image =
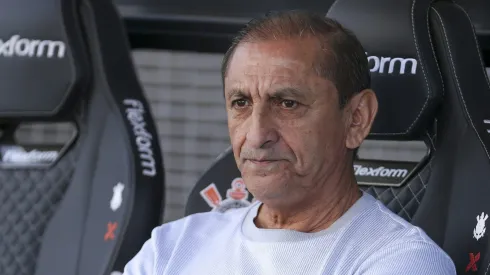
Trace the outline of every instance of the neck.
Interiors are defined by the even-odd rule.
[[[256,226],[260,228],[275,229],[288,229],[308,233],[317,232],[326,229],[338,219],[360,198],[362,194],[352,173],[347,173],[345,177],[333,184],[325,184],[325,190],[315,192],[306,201],[280,208],[272,207],[265,204],[261,205],[255,221]]]

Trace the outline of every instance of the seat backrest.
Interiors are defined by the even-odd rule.
[[[424,141],[428,150],[427,155],[418,162],[407,162],[358,159],[354,165],[354,170],[361,188],[381,201],[394,212],[412,223],[421,227],[454,259],[459,273],[464,273],[467,268],[485,274],[490,260],[490,256],[486,253],[489,242],[485,233],[485,220],[490,210],[490,203],[486,199],[490,194],[490,165],[488,150],[490,146],[490,108],[485,107],[485,102],[490,102],[490,93],[478,46],[471,22],[464,10],[451,1],[411,0],[398,1],[384,0],[369,1],[357,0],[336,0],[326,16],[336,19],[356,34],[367,51],[372,79],[372,86],[379,99],[379,111],[368,140]],[[231,182],[240,176],[230,148],[205,173],[191,193],[186,210],[186,214],[220,209],[220,199],[232,200],[227,194]],[[470,265],[471,261],[483,261],[484,266]]]
[[[430,181],[450,189],[445,204],[427,204],[426,208],[420,210],[421,214],[419,220],[420,225],[439,237],[441,246],[452,258],[456,265],[458,274],[470,273],[483,275],[490,274],[490,266],[489,239],[485,229],[490,208],[490,126],[490,86],[473,26],[466,11],[458,5],[450,1],[440,1],[432,4],[429,13],[432,37],[444,82],[444,100],[437,118],[438,125],[436,143],[437,151],[431,166],[440,172],[432,176]],[[431,226],[431,220],[438,215],[444,215],[446,220],[442,231]],[[433,189],[431,194],[426,194],[431,200],[439,197],[438,190]]]
[[[122,271],[124,266],[137,252],[150,236],[152,229],[160,224],[164,190],[163,166],[157,132],[148,106],[134,70],[124,28],[111,0],[50,0],[41,2],[33,0],[2,0],[0,15],[0,126],[2,133],[0,141],[0,275],[73,275],[77,274],[108,275],[113,271]],[[49,139],[46,144],[25,145],[13,136],[20,125],[41,123],[70,122],[76,129],[76,135],[67,143],[59,146]]]

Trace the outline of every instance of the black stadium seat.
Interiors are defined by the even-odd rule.
[[[371,70],[373,87],[379,98],[379,112],[369,138],[373,140],[423,140],[427,145],[429,154],[417,163],[358,159],[354,166],[360,187],[383,202],[393,211],[414,224],[423,228],[454,260],[459,274],[467,273],[486,275],[490,268],[489,239],[486,230],[486,219],[490,211],[490,107],[490,89],[471,21],[465,11],[452,1],[410,0],[337,0],[326,15],[338,20],[356,34],[365,47]],[[186,209],[186,215],[210,210],[223,211],[230,207],[240,207],[248,204],[252,197],[235,199],[226,192],[234,189],[231,185],[240,175],[230,149],[221,155],[199,181],[191,193]]]
[[[151,230],[161,222],[161,208],[164,192],[164,175],[158,136],[146,101],[134,70],[125,31],[111,0],[1,0],[0,7],[0,124],[3,134],[0,139],[0,275],[108,275],[115,271],[122,271],[124,266],[137,252],[150,236]],[[62,148],[24,147],[11,136],[18,124],[69,122],[76,124],[77,136]]]

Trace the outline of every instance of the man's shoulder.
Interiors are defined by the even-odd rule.
[[[155,274],[155,268],[166,267],[171,259],[177,255],[188,255],[193,251],[197,251],[202,248],[221,240],[222,242],[234,237],[235,232],[241,223],[241,219],[245,215],[248,208],[231,210],[224,213],[214,212],[197,213],[171,222],[165,223],[153,229],[150,239],[146,241],[142,248],[134,258],[126,265],[124,274],[134,275],[139,274]]]
[[[360,213],[350,224],[344,232],[343,237],[346,242],[352,242],[354,247],[359,246],[363,247],[367,254],[371,254],[378,251],[401,244],[414,243],[414,248],[427,247],[433,247],[438,248],[438,245],[425,233],[423,229],[412,224],[389,209],[381,202],[370,195],[366,194],[363,196],[365,208]]]
[[[358,226],[363,228],[363,235],[359,239],[366,239],[362,268],[363,272],[360,274],[388,274],[386,268],[397,266],[400,274],[422,274],[419,271],[425,274],[455,274],[454,266],[449,256],[420,228],[412,224],[391,211],[384,204],[374,199],[369,211],[365,212],[365,216],[360,218],[364,222],[360,222]],[[435,273],[425,272],[429,270],[435,271]]]
[[[371,201],[369,212],[367,210],[359,223],[359,226],[365,226],[367,230],[370,230],[377,233],[380,238],[387,239],[391,241],[399,241],[403,242],[410,241],[420,241],[432,243],[434,242],[425,233],[422,229],[412,224],[389,209],[384,204],[366,193],[367,199]]]
[[[397,241],[383,247],[369,255],[361,264],[356,274],[370,275],[389,274],[393,274],[394,270],[398,274],[402,275],[423,274],[457,275],[454,264],[450,257],[439,247],[435,243],[421,240],[410,240],[405,242]]]
[[[169,241],[176,240],[185,236],[187,238],[205,236],[210,239],[214,235],[224,231],[231,231],[238,227],[249,208],[248,206],[247,208],[233,209],[227,211],[223,213],[213,211],[193,214],[180,219],[163,224],[153,230],[152,234],[152,238],[159,242],[164,240],[168,242]]]

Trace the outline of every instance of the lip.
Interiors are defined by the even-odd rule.
[[[268,163],[276,161],[277,160],[248,160],[255,163]]]
[[[263,159],[262,160],[258,159],[249,159],[246,161],[248,161],[255,165],[262,166],[270,165],[271,164],[279,161],[280,160]]]

